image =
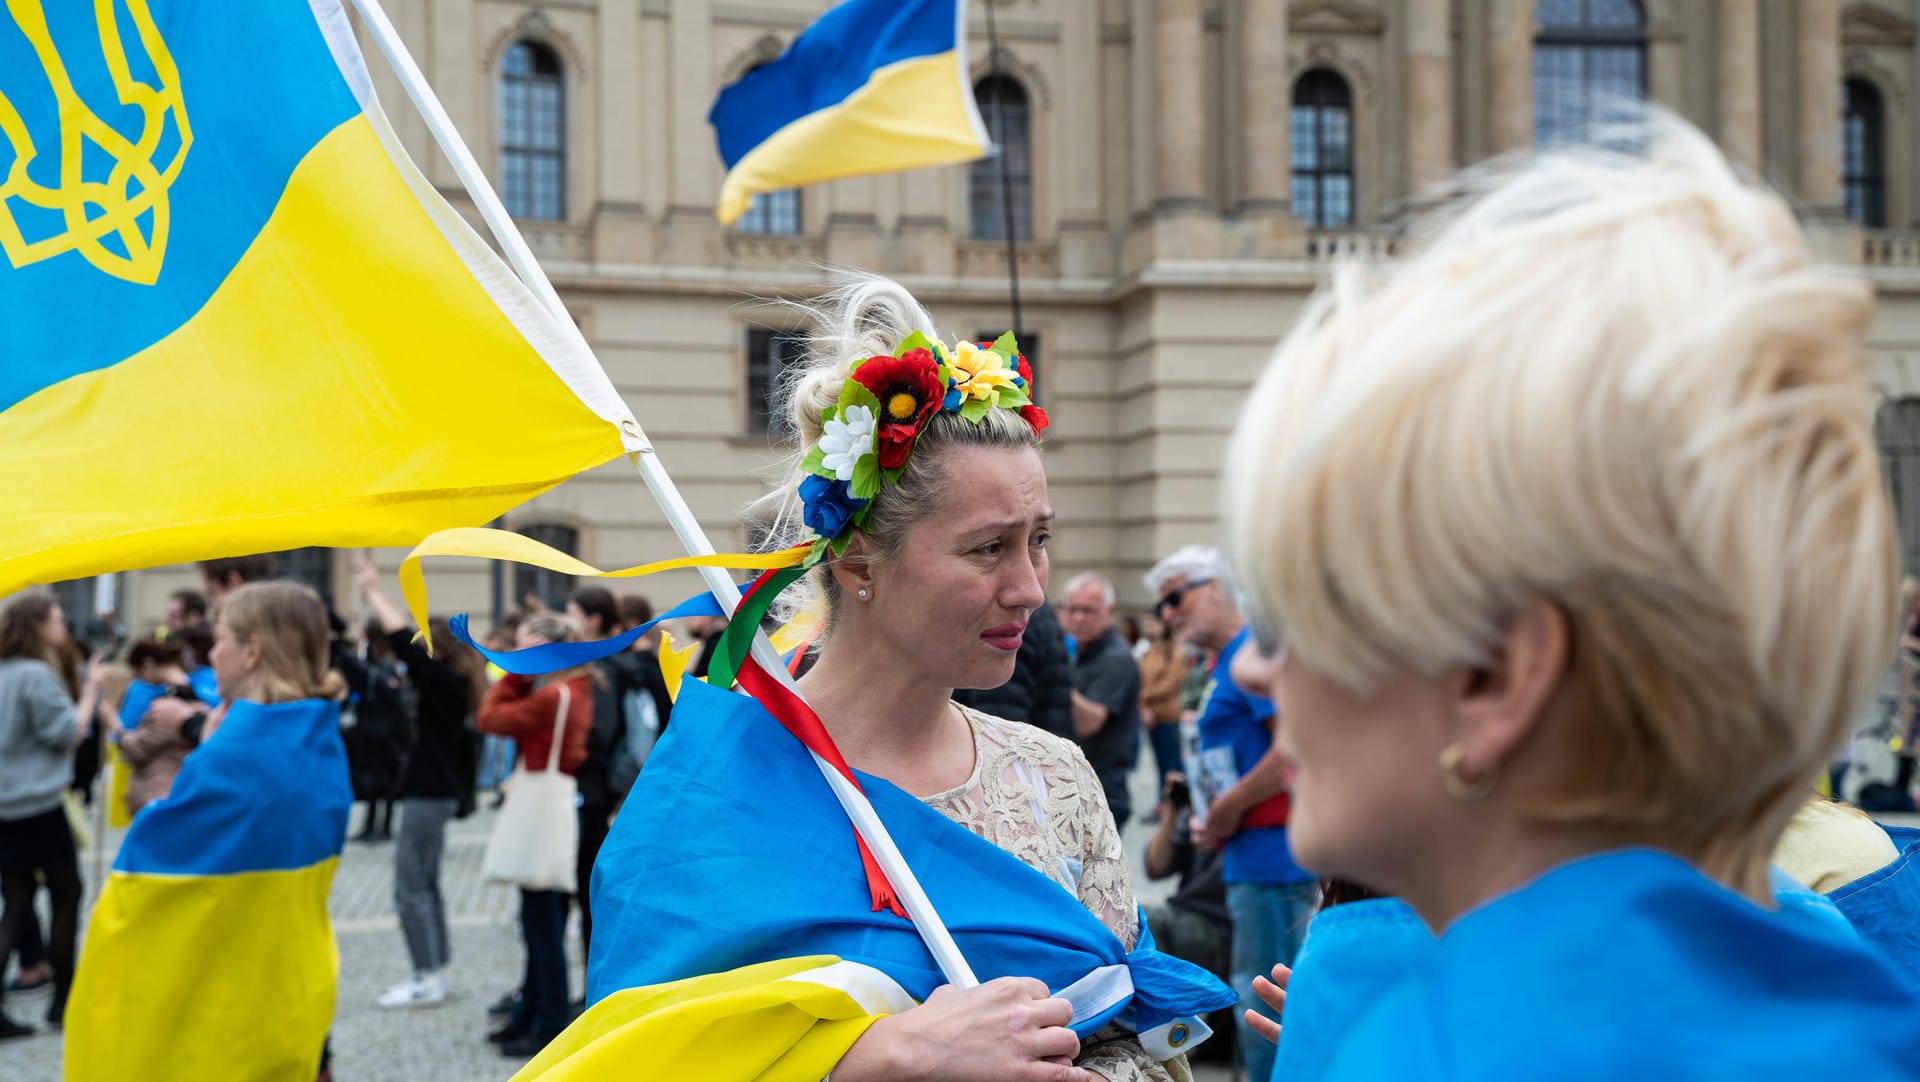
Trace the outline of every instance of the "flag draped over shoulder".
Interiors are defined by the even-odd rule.
[[[755,68],[720,94],[709,115],[727,171],[716,214],[729,225],[747,210],[754,194],[834,179],[969,161],[989,153],[990,141],[978,112],[966,67],[965,0],[844,0],[809,26],[779,58]]]
[[[270,705],[236,700],[208,741],[187,758],[169,795],[145,807],[131,825],[91,918],[65,1018],[64,1065],[67,1082],[133,1079],[311,1079],[333,1016],[338,959],[327,911],[327,896],[344,840],[352,800],[336,704],[320,699]]]
[[[409,544],[435,529],[484,521],[583,470],[644,446],[643,434],[574,329],[551,316],[412,165],[380,109],[340,0],[250,0],[211,11],[187,0],[15,0],[0,7],[0,394],[0,591],[108,570],[310,545]]]
[[[595,925],[586,991],[592,1007],[518,1077],[564,1079],[635,1077],[731,1079],[820,1079],[874,1019],[920,1002],[945,981],[911,922],[873,907],[860,863],[848,858],[846,818],[803,747],[756,700],[687,680],[667,731],[652,753],[595,865],[592,882]],[[1132,951],[1059,884],[882,779],[861,773],[860,783],[978,978],[1035,977],[1075,1004],[1073,1028],[1084,1037],[1116,1020],[1137,1032],[1146,1051],[1164,1059],[1190,1048],[1207,1032],[1197,1015],[1232,1004],[1235,994],[1203,970],[1157,951],[1146,932]]]

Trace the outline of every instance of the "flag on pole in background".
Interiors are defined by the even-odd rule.
[[[969,161],[985,156],[992,146],[976,106],[966,63],[966,0],[843,0],[802,32],[779,58],[755,68],[721,92],[709,115],[727,171],[718,202],[717,217],[729,225],[747,210],[755,194],[836,179]]]
[[[294,547],[410,544],[438,528],[483,522],[582,471],[644,446],[644,435],[575,330],[552,317],[412,165],[381,111],[340,0],[251,0],[210,10],[187,0],[11,0],[0,12],[0,405],[0,592],[98,572]]]

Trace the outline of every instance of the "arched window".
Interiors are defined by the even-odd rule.
[[[1641,5],[1633,0],[1540,0],[1536,12],[1538,31],[1533,56],[1535,143],[1544,146],[1584,141],[1593,137],[1596,125],[1618,117],[1609,115],[1608,104],[1645,99],[1646,23]]]
[[[514,600],[519,601],[532,593],[549,609],[555,611],[563,610],[573,589],[574,581],[572,577],[548,569],[519,564],[514,570]],[[555,524],[536,524],[519,528],[516,532],[573,556],[579,556],[579,531],[572,527]]]
[[[1292,211],[1311,228],[1336,228],[1352,224],[1354,199],[1352,139],[1352,95],[1347,81],[1336,72],[1316,68],[1303,74],[1294,86],[1290,119]]]
[[[565,218],[565,122],[564,79],[558,56],[550,47],[536,42],[518,41],[506,50],[500,68],[500,139],[502,159],[502,198],[509,213],[515,218],[561,220]]]
[[[1842,137],[1842,175],[1844,201],[1849,218],[1860,225],[1877,228],[1885,226],[1885,132],[1883,95],[1874,84],[1864,79],[1853,78],[1845,80]]]
[[[1018,241],[1031,241],[1031,191],[1030,112],[1027,94],[1018,81],[1005,75],[992,75],[975,85],[976,102],[996,152],[971,164],[969,179],[971,237],[982,240],[1005,240],[1008,236],[1005,218],[1007,195],[1011,202],[1013,238]],[[1003,195],[1001,155],[1005,155],[1007,193]]]

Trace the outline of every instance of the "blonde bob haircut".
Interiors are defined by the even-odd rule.
[[[1261,634],[1282,637],[1294,661],[1361,694],[1395,664],[1429,675],[1483,663],[1521,605],[1543,599],[1563,611],[1570,627],[1569,691],[1578,710],[1572,775],[1529,810],[1540,818],[1660,845],[1722,872],[1755,867],[1885,671],[1892,647],[1898,570],[1895,537],[1875,449],[1863,337],[1871,299],[1865,284],[1816,265],[1793,214],[1776,194],[1738,178],[1711,143],[1679,120],[1647,117],[1631,153],[1586,147],[1463,179],[1463,196],[1402,265],[1383,271],[1342,265],[1279,348],[1248,401],[1231,444],[1223,495],[1232,559]]]

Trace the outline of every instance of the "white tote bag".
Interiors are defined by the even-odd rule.
[[[523,759],[510,776],[505,802],[491,832],[483,857],[483,874],[486,881],[510,884],[532,890],[575,891],[579,825],[576,809],[577,784],[574,778],[558,770],[571,689],[562,683],[551,749],[545,770],[529,771]]]

